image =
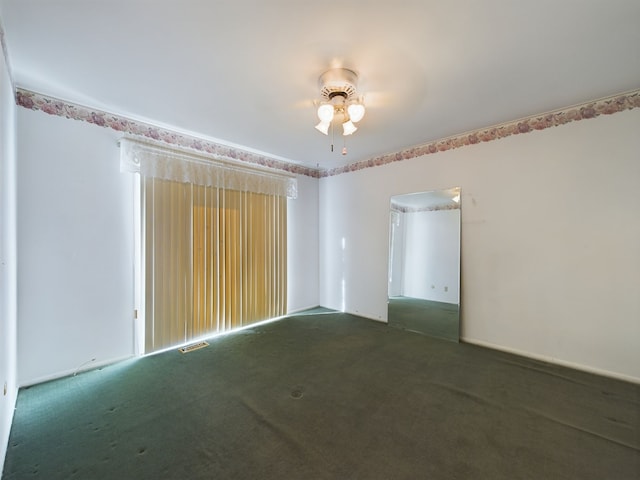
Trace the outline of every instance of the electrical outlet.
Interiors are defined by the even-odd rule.
[[[444,288],[444,292],[448,292],[448,286],[445,286]]]
[[[7,395],[8,385],[7,387],[7,382],[4,382],[3,393],[4,397],[5,396]]]

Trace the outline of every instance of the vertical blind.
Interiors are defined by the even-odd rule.
[[[142,223],[145,347],[147,353],[186,343],[213,333],[221,332],[285,314],[287,282],[286,274],[287,198],[280,187],[266,193],[225,187],[219,171],[214,173],[216,185],[207,180],[197,183],[180,178],[175,180],[144,173],[144,156],[138,153],[145,147],[134,144],[135,150],[128,145],[128,152],[138,154],[136,159],[127,158],[122,161],[137,164],[142,157],[141,179]],[[238,188],[238,178],[247,172],[233,170],[234,187]],[[264,174],[258,184],[265,186]],[[180,162],[190,161],[182,156]],[[250,179],[246,184],[257,184]]]
[[[145,214],[146,285],[145,306],[145,351],[149,352],[186,342],[210,333],[221,332],[285,314],[286,304],[286,197],[206,187],[152,178],[144,178]]]

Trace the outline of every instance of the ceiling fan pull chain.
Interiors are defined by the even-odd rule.
[[[332,138],[331,143],[331,151],[333,154],[334,148],[334,124],[332,121],[331,126],[331,134]]]

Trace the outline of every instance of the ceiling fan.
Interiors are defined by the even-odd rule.
[[[320,122],[314,127],[324,135],[328,135],[331,128],[332,138],[331,151],[333,151],[334,126],[338,122],[342,125],[342,136],[350,136],[358,130],[357,124],[364,116],[366,110],[363,96],[357,91],[358,81],[358,76],[356,72],[346,68],[336,67],[328,70],[321,74],[318,80],[318,85],[320,92],[320,98],[313,103],[317,109],[317,115]],[[342,150],[343,156],[347,154],[346,144]]]

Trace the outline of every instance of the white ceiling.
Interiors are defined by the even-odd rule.
[[[399,0],[384,2],[368,0],[335,1],[267,0],[0,0],[0,11],[14,81],[18,87],[92,107],[192,133],[218,142],[239,146],[312,167],[336,167],[463,132],[635,89],[640,86],[640,0]],[[313,100],[318,97],[317,76],[334,65],[353,69],[360,74],[359,92],[364,93],[368,111],[357,132],[347,139],[349,155],[341,156],[342,138],[336,138],[336,153],[329,152],[330,139],[317,132]]]

